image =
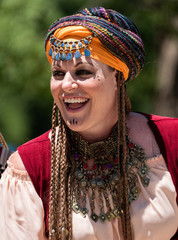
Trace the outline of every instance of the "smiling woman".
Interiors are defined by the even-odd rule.
[[[84,55],[79,59],[74,58],[71,62],[66,61],[61,63],[61,65],[54,61],[52,65],[51,90],[54,100],[58,107],[67,125],[73,130],[78,132],[86,141],[90,142],[89,138],[92,136],[92,142],[105,139],[109,136],[114,125],[116,124],[118,116],[117,111],[117,71],[111,71],[108,65],[91,58],[87,59]]]
[[[144,62],[145,56],[143,44],[137,28],[132,21],[118,12],[99,7],[82,10],[76,14],[59,19],[51,25],[48,31],[45,44],[47,57],[51,65],[51,91],[54,101],[52,113],[52,129],[40,136],[24,144],[9,158],[7,170],[3,174],[0,184],[0,214],[2,218],[0,226],[1,239],[6,240],[22,239],[59,240],[147,240],[160,240],[178,239],[176,232],[178,224],[178,209],[176,200],[177,180],[177,167],[178,119],[161,117],[148,114],[131,112],[131,105],[126,92],[125,82],[133,79],[141,72]]]

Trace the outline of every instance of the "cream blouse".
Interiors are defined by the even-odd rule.
[[[131,217],[131,221],[133,232],[133,239],[138,240],[168,240],[173,236],[177,229],[178,225],[178,207],[176,203],[176,192],[170,174],[167,169],[165,162],[161,154],[157,157],[148,159],[147,163],[150,168],[150,170],[148,174],[151,180],[148,187],[143,187],[141,181],[139,181],[141,192],[138,199],[132,202],[130,209]],[[46,240],[45,234],[44,213],[43,205],[41,199],[37,194],[29,177],[27,172],[14,169],[14,168],[10,162],[6,171],[4,172],[0,181],[0,240]],[[121,233],[118,227],[118,219],[115,219],[110,222],[106,220],[104,223],[92,221],[88,215],[85,219],[79,214],[73,213],[73,240],[123,240]]]

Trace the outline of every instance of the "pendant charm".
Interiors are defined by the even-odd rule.
[[[72,208],[75,213],[79,213],[80,212],[80,208],[78,204],[76,203],[74,204],[72,204]]]
[[[90,217],[93,221],[97,222],[98,220],[98,216],[94,213],[92,213]]]

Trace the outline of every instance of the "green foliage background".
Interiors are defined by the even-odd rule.
[[[172,25],[173,18],[178,14],[178,4],[177,0],[97,0],[93,1],[75,0],[32,0],[28,1],[20,0],[1,0],[0,5],[0,91],[0,130],[6,138],[7,142],[16,146],[48,130],[51,125],[51,115],[52,99],[49,88],[50,70],[49,64],[45,55],[44,46],[44,41],[47,30],[53,21],[59,18],[73,13],[85,7],[102,6],[117,10],[131,18],[139,28],[142,37],[145,44],[146,55],[147,55],[145,66],[139,77],[132,82],[128,84],[128,91],[132,101],[133,110],[154,113],[154,106],[156,91],[157,69],[159,52],[162,40],[168,35],[177,34]]]

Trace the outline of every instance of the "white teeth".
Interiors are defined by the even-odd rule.
[[[89,99],[85,98],[72,98],[68,99],[64,99],[64,102],[67,103],[83,103],[87,101]]]

